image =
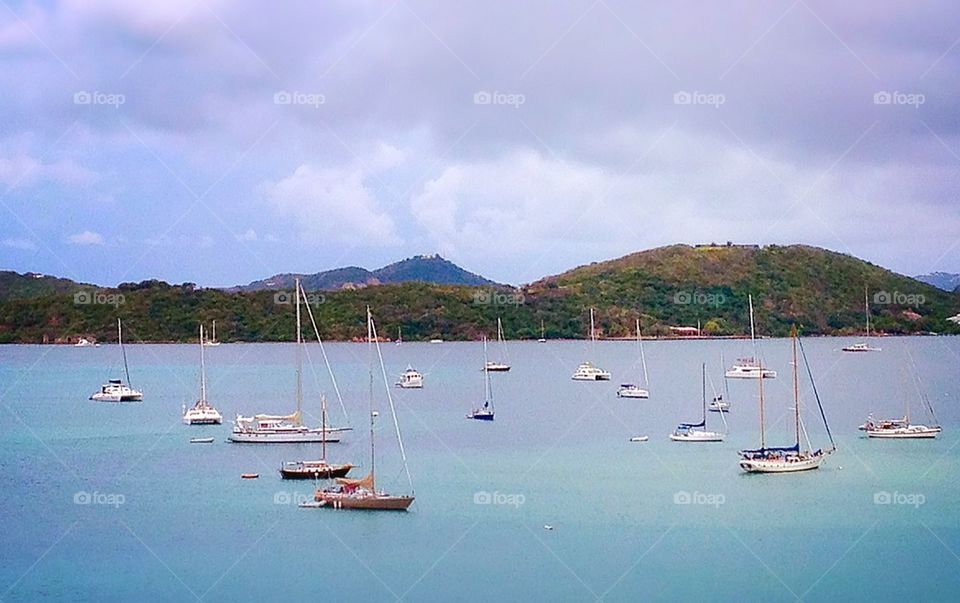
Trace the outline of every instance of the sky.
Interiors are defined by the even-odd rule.
[[[960,270],[960,111],[960,6],[955,2],[705,1],[647,2],[612,0],[506,2],[384,1],[275,2],[75,0],[43,2],[2,1],[0,19],[0,269],[41,272],[106,285],[152,278],[211,286],[235,285],[280,272],[313,272],[349,265],[373,268],[417,254],[437,253],[492,280],[520,284],[591,262],[676,242],[805,243],[851,254],[906,274]]]

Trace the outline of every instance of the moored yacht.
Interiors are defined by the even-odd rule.
[[[843,347],[841,351],[848,352],[876,352],[881,351],[881,348],[873,347],[865,342],[859,342],[857,343]],[[866,338],[870,338],[871,334],[870,329],[870,314],[868,290],[865,286],[864,293],[865,304],[866,324]]]
[[[506,372],[511,370],[511,365],[503,361],[490,360],[486,360],[484,366],[484,370],[491,372]],[[505,361],[507,357],[506,352],[506,348],[503,337],[503,332],[501,320],[498,316],[497,323],[497,335],[502,357]],[[484,342],[486,342],[486,338],[484,338]]]
[[[708,430],[706,426],[707,409],[706,396],[706,379],[705,364],[702,364],[702,412],[701,421],[697,423],[680,423],[670,436],[670,440],[682,442],[716,442],[723,441],[725,434],[718,432]]]
[[[201,359],[200,384],[200,395],[198,401],[190,408],[183,407],[182,420],[184,424],[193,425],[222,424],[222,415],[216,408],[207,401],[204,353],[205,342],[203,325],[201,324],[199,328],[200,355]]]
[[[644,399],[649,398],[649,391],[645,388],[637,384],[627,383],[621,384],[617,392],[617,396],[623,398],[635,398]],[[636,321],[636,338],[638,350],[642,368],[642,373],[640,376],[644,385],[648,385],[648,376],[644,353],[643,354],[642,336],[640,328],[639,317]]]
[[[752,302],[752,295],[748,295],[750,325],[751,343],[753,350],[753,356],[738,359],[736,363],[730,369],[725,372],[725,377],[735,379],[757,379],[761,378],[768,379],[776,378],[777,374],[776,371],[765,368],[761,368],[757,349],[755,333],[754,310]]]
[[[396,384],[396,386],[404,389],[415,388],[423,388],[423,375],[411,366],[408,365],[407,369],[401,374],[399,379]]]
[[[326,461],[326,447],[327,439],[322,437],[321,459],[314,460],[285,461],[279,469],[282,479],[330,479],[344,477],[354,466],[350,464],[331,464]],[[321,396],[322,436],[326,433],[326,397]]]
[[[94,401],[117,402],[137,402],[142,401],[143,393],[133,388],[130,384],[130,378],[128,364],[122,337],[122,327],[121,320],[117,319],[118,333],[118,341],[123,359],[124,367],[124,373],[126,377],[126,383],[120,379],[110,379],[106,384],[102,385],[100,390],[91,395],[89,399]]]
[[[610,380],[611,374],[607,371],[595,366],[589,361],[585,361],[579,365],[571,378],[574,380],[585,381],[603,381]],[[595,356],[595,345],[596,341],[594,315],[594,310],[591,306],[590,311],[590,337],[591,355]]]

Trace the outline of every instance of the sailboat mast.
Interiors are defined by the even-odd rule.
[[[298,426],[300,421],[302,402],[302,349],[301,318],[300,295],[300,281],[298,277],[295,279],[296,295],[296,400],[297,420]]]
[[[754,312],[752,300],[752,295],[749,295],[748,298],[749,306],[750,328],[751,338],[751,342],[753,349],[754,358],[759,361],[759,356],[757,352],[755,337]],[[762,374],[761,379],[762,381]]]
[[[201,388],[200,395],[200,399],[202,402],[206,402],[206,390],[205,367],[204,340],[204,328],[202,322],[199,326],[199,338],[201,361],[201,367],[200,384]]]
[[[326,402],[325,395],[321,395],[321,414],[322,426],[321,424],[322,432],[322,451],[321,460],[325,462],[326,460],[326,447],[327,441],[326,437],[327,421],[326,422],[327,417]]]
[[[591,348],[591,355],[594,363],[596,363],[595,340],[596,342],[595,332],[594,309],[591,306],[590,311],[590,326]]]
[[[369,394],[368,392],[369,403],[370,425],[370,444],[371,466],[370,474],[373,485],[373,489],[375,492],[375,453],[374,430],[373,388],[373,327],[372,316],[369,305],[367,307],[368,350]]]
[[[212,320],[212,341],[216,341],[216,320]]]
[[[792,342],[793,370],[793,389],[794,399],[795,421],[795,430],[796,436],[795,443],[799,451],[800,435],[800,404],[799,389],[798,372],[797,339],[798,336],[796,326],[794,325],[791,332]]]
[[[485,392],[484,391],[485,399],[485,403],[489,403],[492,402],[492,387],[489,374],[488,366],[487,339],[485,335],[483,337],[484,359],[484,370]]]
[[[707,412],[706,393],[706,382],[705,363],[702,363],[702,423],[706,429],[706,416]]]
[[[759,382],[759,404],[760,426],[760,431],[761,449],[765,449],[764,403],[763,376],[763,366],[762,361],[758,361],[758,365],[760,373],[758,380]]]
[[[541,319],[541,339],[545,339],[545,334],[544,323],[543,319]]]
[[[118,342],[120,346],[123,358],[126,381],[127,387],[132,387],[129,374],[128,364],[122,337],[122,332],[121,319],[118,318],[117,322],[118,326]]]

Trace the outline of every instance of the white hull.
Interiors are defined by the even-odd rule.
[[[589,363],[582,363],[577,369],[571,378],[578,381],[605,381],[610,380],[610,373]]]
[[[733,379],[756,379],[760,377],[760,369],[755,367],[750,368],[744,367],[735,367],[725,372],[725,377]],[[763,378],[768,379],[776,378],[777,374],[775,370],[763,369]]]
[[[341,428],[328,429],[325,438],[321,429],[305,429],[298,431],[293,430],[287,431],[264,432],[258,431],[233,431],[228,437],[229,441],[237,443],[320,443],[324,441],[328,443],[335,443],[340,441],[340,433],[349,429]]]
[[[576,374],[572,376],[572,380],[583,381],[610,381],[610,373],[601,373],[599,374]]]
[[[141,402],[143,397],[142,393],[136,392],[129,394],[108,394],[97,392],[90,397],[90,400],[106,402]]]
[[[916,426],[888,429],[870,429],[866,430],[867,436],[871,438],[888,439],[932,439],[937,437],[941,432],[941,428],[922,426]]]
[[[217,410],[199,411],[190,408],[183,416],[182,419],[183,424],[188,425],[197,425],[220,424],[222,423],[222,416]]]
[[[685,442],[718,442],[723,441],[724,435],[716,432],[702,431],[691,431],[693,432],[681,433],[672,433],[669,437],[672,441]]]
[[[881,351],[881,348],[877,348],[871,347],[867,344],[855,344],[850,346],[844,347],[842,349],[843,352],[850,352],[854,353],[861,352],[877,352]]]
[[[649,392],[646,390],[638,388],[624,388],[617,391],[617,396],[623,398],[635,398],[644,399],[649,398]]]
[[[825,457],[822,455],[815,455],[798,460],[776,459],[741,459],[739,464],[741,469],[750,473],[786,473],[803,471],[817,469]]]

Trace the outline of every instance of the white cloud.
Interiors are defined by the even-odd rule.
[[[105,244],[104,237],[100,234],[92,231],[86,230],[85,231],[67,236],[67,242],[73,245],[89,246],[92,245],[101,246]]]
[[[24,238],[7,238],[0,242],[1,244],[6,247],[28,251],[32,251],[37,249],[37,245],[33,240]]]
[[[258,233],[253,229],[251,228],[242,233],[235,236],[236,240],[244,242],[254,242],[258,241]]]
[[[340,168],[319,168],[304,163],[292,175],[278,182],[265,184],[263,188],[266,198],[280,214],[291,218],[296,222],[301,238],[307,243],[326,243],[333,242],[363,246],[392,246],[400,243],[392,218],[378,207],[376,198],[364,183],[364,175],[361,169],[352,167]]]
[[[100,178],[98,174],[83,167],[68,159],[50,163],[45,163],[28,155],[21,154],[10,158],[0,158],[0,182],[11,187],[25,186],[44,181],[50,181],[65,185],[73,185],[80,186],[92,184]]]

